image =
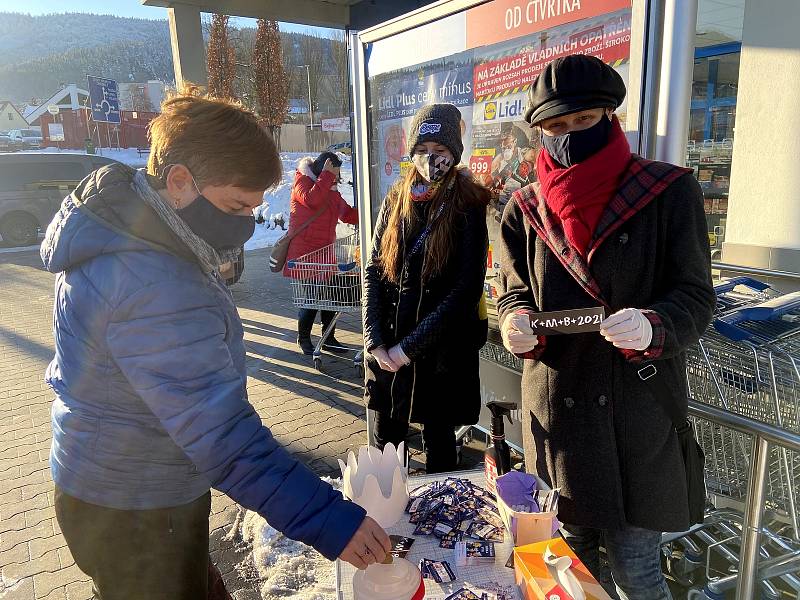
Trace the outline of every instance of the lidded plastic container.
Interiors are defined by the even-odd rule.
[[[425,593],[424,581],[418,568],[406,559],[400,558],[394,558],[392,564],[372,564],[367,569],[357,571],[353,579],[354,600],[423,600]]]

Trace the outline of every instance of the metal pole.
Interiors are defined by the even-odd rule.
[[[305,65],[307,73],[308,99],[309,97],[309,106],[310,126],[313,134],[314,121],[313,120],[313,108],[311,92],[310,79],[310,70],[309,65]]]
[[[735,600],[753,600],[757,585],[756,578],[759,564],[760,537],[766,490],[766,477],[769,454],[769,444],[767,440],[759,436],[755,436],[751,457],[749,480],[742,531],[741,556],[738,582]]]
[[[685,164],[685,153],[688,134],[690,103],[693,75],[694,45],[697,22],[697,10],[698,0],[664,0],[663,45],[659,92],[656,153],[655,157],[659,160],[681,165]]]
[[[349,38],[349,66],[351,81],[352,117],[351,137],[352,141],[352,160],[355,202],[359,210],[359,229],[361,256],[362,282],[364,279],[364,268],[371,253],[371,244],[374,219],[370,191],[369,126],[367,91],[367,67],[364,52],[364,46],[359,38],[359,32],[351,32]],[[374,415],[372,410],[367,409],[366,414],[367,436],[367,445],[373,445]]]
[[[645,8],[646,37],[645,42],[645,58],[641,80],[641,95],[639,117],[640,146],[639,151],[642,157],[653,159],[656,153],[658,105],[662,50],[663,50],[664,6],[664,0],[647,0]]]

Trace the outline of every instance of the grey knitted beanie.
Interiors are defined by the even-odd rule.
[[[463,150],[463,144],[461,136],[461,113],[455,105],[447,103],[441,103],[424,106],[418,110],[413,120],[407,138],[407,154],[410,156],[417,145],[421,143],[430,141],[439,143],[447,147],[453,155],[455,163],[459,164]]]

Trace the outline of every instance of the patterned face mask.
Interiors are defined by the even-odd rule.
[[[426,180],[430,182],[436,182],[442,180],[453,165],[453,160],[446,156],[434,153],[414,154],[412,160],[419,174]]]

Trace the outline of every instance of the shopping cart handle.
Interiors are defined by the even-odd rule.
[[[718,284],[714,285],[714,291],[717,296],[731,291],[736,287],[740,285],[748,287],[758,292],[762,292],[770,288],[772,286],[752,278],[744,276],[740,276],[725,281]]]
[[[773,321],[778,320],[788,313],[800,310],[800,291],[789,293],[754,306],[744,307],[732,311],[728,314],[715,319],[714,326],[720,333],[735,341],[742,341],[753,337],[750,332],[738,326],[738,324],[749,321]]]

